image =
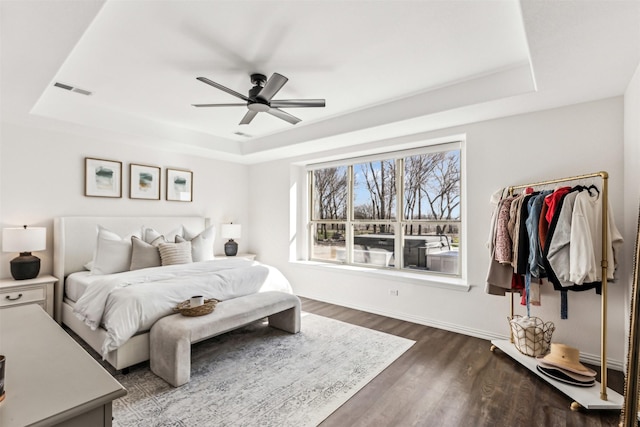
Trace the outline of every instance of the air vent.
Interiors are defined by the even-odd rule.
[[[72,91],[75,92],[82,94],[87,96],[92,94],[92,92],[83,89],[77,88],[73,88]]]
[[[73,88],[74,87],[70,86],[57,82],[53,85],[55,86],[64,89],[68,90],[72,90]]]
[[[248,138],[252,137],[253,136],[240,131],[238,131],[233,133],[236,135],[241,136]]]
[[[78,93],[87,96],[92,94],[92,92],[79,88],[67,85],[62,83],[57,82],[53,84],[55,85],[53,86],[57,87],[70,91]]]

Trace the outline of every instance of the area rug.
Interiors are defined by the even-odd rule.
[[[266,322],[256,323],[239,330],[193,345],[190,383],[178,388],[173,388],[152,373],[147,363],[133,369],[127,375],[115,374],[116,379],[127,389],[128,395],[113,402],[114,426],[303,426],[316,426],[333,412],[413,345],[414,341],[315,315],[303,312],[301,333],[294,335],[268,327]]]

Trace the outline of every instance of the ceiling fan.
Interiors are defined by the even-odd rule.
[[[244,95],[215,82],[203,77],[197,77],[198,80],[230,94],[245,101],[245,103],[201,104],[191,104],[195,107],[218,107],[245,106],[249,109],[239,124],[249,124],[257,114],[259,112],[266,112],[274,116],[293,124],[299,123],[300,119],[280,109],[281,107],[290,108],[315,107],[325,107],[325,99],[302,99],[272,100],[273,96],[281,89],[288,80],[285,76],[274,72],[273,75],[267,80],[266,76],[261,74],[250,74],[251,82],[254,86],[249,91],[247,96]]]

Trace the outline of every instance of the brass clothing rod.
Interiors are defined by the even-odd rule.
[[[608,173],[604,171],[599,172],[539,182],[508,187],[508,192],[511,196],[514,190],[525,188],[579,180],[590,178],[598,177],[602,178],[602,190],[601,194],[602,210],[602,221],[601,226],[602,240],[601,281],[602,279],[601,312],[601,389],[600,396],[601,400],[608,400],[607,395],[607,353],[606,349],[607,345],[607,288],[608,264],[607,260],[608,244]]]
[[[525,184],[514,186],[507,187],[510,194],[515,190],[523,188],[539,186],[578,180],[596,177],[601,177],[605,181],[608,177],[608,173],[604,171],[595,173],[587,174],[570,177],[551,180],[538,182],[529,184]]]

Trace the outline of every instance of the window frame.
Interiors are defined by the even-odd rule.
[[[339,266],[360,267],[403,274],[415,273],[427,276],[439,276],[443,278],[460,279],[464,277],[464,248],[466,243],[464,221],[464,204],[465,198],[463,185],[465,172],[464,167],[464,140],[457,139],[405,150],[389,151],[371,155],[347,158],[333,161],[307,165],[308,195],[307,224],[308,234],[307,260]],[[404,191],[405,182],[404,158],[415,155],[427,155],[436,152],[459,151],[459,182],[460,196],[459,211],[459,220],[404,219],[404,213],[405,196]],[[418,224],[426,225],[448,223],[454,223],[458,226],[459,246],[457,272],[453,274],[429,270],[412,269],[404,266],[405,230],[405,225]],[[393,160],[396,173],[395,219],[355,219],[354,204],[354,165],[383,160]],[[346,167],[347,173],[347,212],[346,219],[314,219],[314,171],[333,167]],[[365,224],[390,224],[394,229],[394,235],[389,237],[394,239],[394,254],[403,254],[395,260],[394,266],[379,266],[354,262],[353,256],[355,243],[354,238],[354,226]],[[346,256],[345,261],[319,258],[314,257],[315,230],[318,225],[323,223],[342,224],[345,230],[345,246]]]

